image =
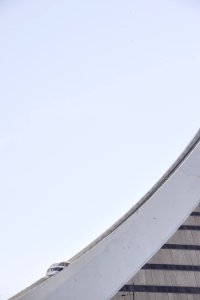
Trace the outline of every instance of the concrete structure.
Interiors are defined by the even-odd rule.
[[[111,300],[150,300],[154,299],[167,300],[195,300],[200,299],[200,205],[197,207],[175,233],[161,248],[142,268]]]
[[[72,264],[62,272],[49,279],[43,278],[11,299],[36,300],[95,300],[122,299],[174,299],[194,299],[195,295],[200,298],[200,288],[198,288],[198,249],[198,239],[198,213],[194,214],[187,219],[199,204],[200,194],[200,132],[198,132],[194,139],[180,157],[170,169],[143,199],[115,224],[96,240],[82,251],[71,259]],[[185,227],[180,227],[183,223]],[[121,288],[123,292],[118,292]]]

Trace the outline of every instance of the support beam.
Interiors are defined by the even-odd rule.
[[[39,284],[27,289],[12,299],[29,300],[95,300],[108,300],[114,295],[124,286],[166,242],[192,212],[198,204],[200,199],[200,131],[195,137],[180,157],[169,170],[151,190],[129,211],[108,230],[82,251],[72,258],[72,263],[63,271]],[[197,288],[193,288],[193,292],[198,291]]]

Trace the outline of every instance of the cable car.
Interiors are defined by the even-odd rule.
[[[70,263],[71,262],[61,262],[59,263],[55,263],[51,265],[48,269],[46,273],[47,278],[48,277],[52,276],[66,268]]]

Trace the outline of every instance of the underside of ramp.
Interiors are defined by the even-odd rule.
[[[173,299],[195,299],[194,295],[198,296],[199,256],[198,247],[200,247],[199,238],[199,210],[195,211],[200,199],[200,133],[199,131],[192,141],[180,157],[169,170],[151,190],[142,198],[140,202],[103,234],[87,247],[71,259],[72,263],[65,270],[50,278],[41,280],[10,299],[33,300],[81,300],[136,299],[169,299],[168,295],[175,295],[180,298],[169,298]]]

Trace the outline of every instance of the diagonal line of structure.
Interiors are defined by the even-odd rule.
[[[187,217],[194,213],[194,208],[198,205],[200,197],[200,130],[186,149],[173,165],[159,181],[139,202],[109,229],[92,243],[71,259],[72,263],[65,270],[50,278],[43,278],[17,295],[9,299],[34,300],[81,300],[108,300],[118,292],[137,273],[161,247],[174,246],[166,241],[177,231],[198,230],[199,225],[182,225]],[[154,287],[149,287],[150,292]],[[140,285],[137,289],[143,289]],[[179,291],[185,291],[181,287]],[[167,290],[173,291],[172,287]]]

